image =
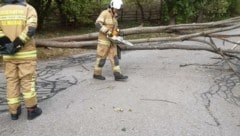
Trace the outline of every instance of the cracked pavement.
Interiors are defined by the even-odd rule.
[[[228,68],[218,63],[219,60],[213,58],[220,57],[215,54],[203,51],[161,50],[153,50],[151,51],[124,51],[120,63],[123,74],[129,75],[129,80],[125,82],[118,82],[114,81],[109,60],[102,71],[107,80],[103,81],[96,80],[92,78],[93,69],[95,57],[95,52],[91,52],[67,58],[62,58],[45,62],[39,60],[38,67],[37,88],[40,107],[43,109],[43,114],[34,120],[28,122],[25,108],[18,121],[11,121],[9,116],[4,98],[4,80],[2,70],[0,70],[0,122],[1,120],[0,133],[1,136],[17,136],[21,135],[28,136],[77,136],[75,135],[84,136],[240,136],[240,78],[230,72]]]

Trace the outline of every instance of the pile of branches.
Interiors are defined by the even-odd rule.
[[[220,55],[223,60],[227,62],[232,70],[237,73],[239,72],[236,67],[236,63],[233,63],[232,59],[239,61],[240,59],[238,55],[240,52],[238,46],[240,46],[240,17],[237,17],[228,19],[214,22],[202,23],[184,24],[164,26],[147,27],[141,26],[122,30],[126,38],[136,46],[121,46],[123,50],[144,50],[167,49],[173,49],[196,50],[203,50],[212,52]],[[95,48],[97,44],[97,40],[98,32],[93,33],[78,35],[59,37],[48,39],[37,39],[36,42],[38,47],[46,47],[69,48]],[[150,37],[145,38],[133,39],[128,38],[132,35],[147,34],[151,33],[161,33],[161,34],[165,33],[165,37],[164,35],[157,37],[150,38]],[[219,43],[223,43],[221,44],[216,44],[216,40]],[[239,38],[239,43],[237,39],[237,38]],[[222,46],[226,44],[228,46]],[[237,33],[233,31],[238,31]]]

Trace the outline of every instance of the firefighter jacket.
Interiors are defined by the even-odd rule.
[[[114,14],[110,8],[107,9],[102,11],[98,18],[97,19],[95,24],[97,25],[97,24],[101,26],[100,29],[98,37],[98,44],[103,45],[109,45],[109,47],[111,43],[110,41],[107,37],[106,33],[110,31],[111,32],[115,31],[114,30],[118,29],[118,23],[116,18]]]
[[[0,7],[0,40],[6,38],[6,37],[11,40],[12,43],[17,37],[23,44],[23,46],[19,51],[12,55],[3,55],[3,59],[4,61],[13,60],[36,60],[37,56],[35,42],[33,38],[33,36],[37,27],[37,14],[34,8],[30,5],[24,2],[25,3],[11,4],[1,4]],[[5,41],[0,41],[3,42]]]

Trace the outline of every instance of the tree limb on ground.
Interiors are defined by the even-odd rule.
[[[240,37],[240,16],[233,18],[214,22],[202,23],[182,24],[165,26],[145,27],[142,26],[138,27],[123,29],[125,36],[136,46],[129,47],[122,45],[122,50],[139,50],[172,49],[195,50],[203,50],[218,54],[232,67],[233,71],[237,72],[235,68],[233,68],[229,58],[234,58],[239,60],[238,54],[240,53],[240,50],[235,49],[240,43],[239,41],[234,41],[232,38]],[[93,33],[59,37],[47,39],[37,39],[36,43],[38,47],[45,47],[68,48],[96,48],[98,32]],[[143,34],[145,35],[141,37],[145,37],[147,38],[130,39],[131,35],[141,36],[139,35]],[[239,33],[235,34],[225,34],[226,32],[231,30],[239,30]],[[148,34],[158,34],[162,33],[163,35],[156,37],[152,37]],[[223,44],[216,44],[212,38],[219,40],[217,41],[222,41]],[[223,47],[224,43],[228,43],[228,45],[233,45],[230,47]],[[190,45],[185,42],[195,42]],[[171,36],[168,35],[171,34]]]

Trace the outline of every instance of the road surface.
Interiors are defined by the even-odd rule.
[[[120,64],[123,73],[129,76],[128,82],[116,82],[113,77],[109,60],[102,71],[107,80],[103,81],[96,80],[92,78],[93,69],[95,57],[95,52],[90,52],[73,56],[72,57],[46,61],[39,61],[38,66],[38,74],[37,87],[39,99],[39,105],[43,110],[43,114],[34,120],[28,122],[25,108],[18,121],[11,121],[6,108],[5,102],[1,100],[0,111],[0,136],[17,136],[21,135],[26,136],[88,136],[240,136],[240,78],[230,72],[228,67],[220,62],[216,54],[203,51],[161,50],[153,50],[151,51],[127,51],[123,52]],[[0,70],[0,97],[4,95],[5,86],[2,70]]]

